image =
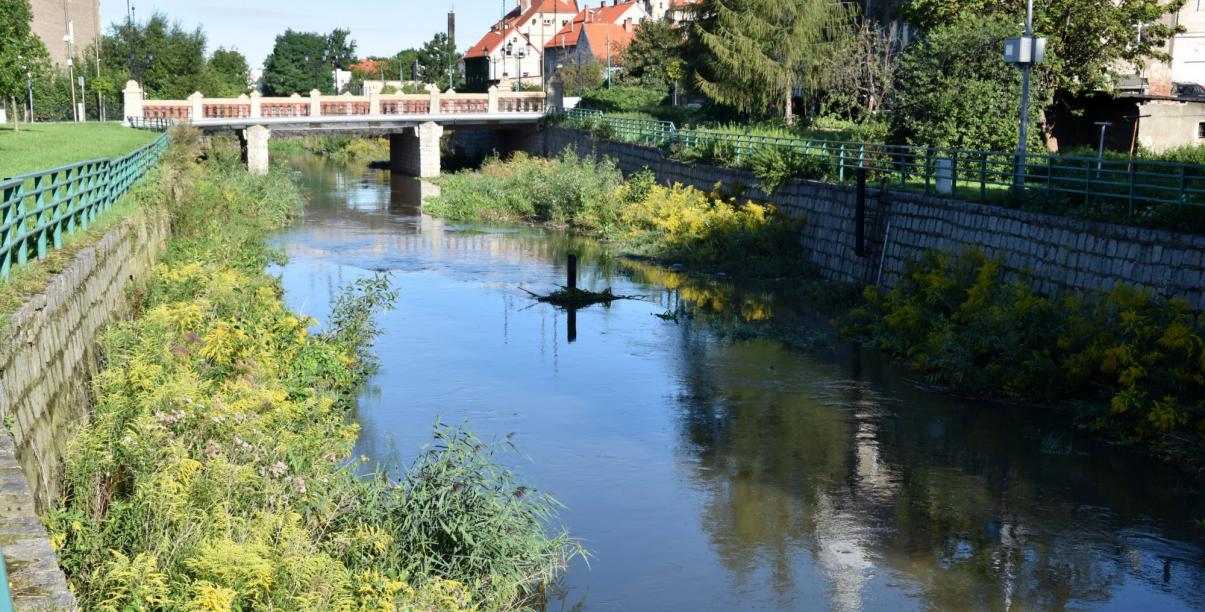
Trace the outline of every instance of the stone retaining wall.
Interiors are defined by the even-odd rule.
[[[0,417],[8,434],[0,434],[0,540],[16,606],[23,609],[65,609],[75,605],[38,516],[56,496],[61,458],[67,442],[86,417],[89,407],[89,384],[99,365],[96,337],[106,323],[130,313],[127,291],[133,281],[144,275],[164,247],[170,229],[166,211],[139,212],[106,234],[94,245],[82,249],[41,294],[35,295],[10,317],[0,335]]]
[[[965,245],[979,246],[990,256],[1001,259],[1009,272],[1029,272],[1038,289],[1050,296],[1066,288],[1079,291],[1106,291],[1119,284],[1149,287],[1164,295],[1185,298],[1198,309],[1205,308],[1205,235],[1179,233],[1094,222],[918,194],[868,189],[867,255],[859,258],[855,252],[855,189],[851,186],[797,180],[769,196],[757,188],[758,180],[752,171],[682,163],[666,158],[659,149],[625,143],[595,140],[585,131],[554,128],[544,130],[542,140],[526,147],[533,153],[552,156],[573,145],[579,153],[613,157],[626,175],[649,167],[663,184],[681,183],[709,190],[718,182],[730,190],[747,189],[747,198],[773,202],[789,214],[806,218],[801,240],[811,261],[826,279],[893,286],[898,282],[906,262],[931,249],[958,249]]]

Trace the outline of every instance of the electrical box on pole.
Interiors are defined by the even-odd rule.
[[[1004,58],[1006,63],[1018,65],[1031,65],[1043,63],[1045,56],[1047,39],[1030,36],[1024,36],[1006,39],[1005,44]]]

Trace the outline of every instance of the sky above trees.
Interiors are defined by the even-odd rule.
[[[328,0],[293,0],[284,3],[266,0],[133,0],[138,20],[144,20],[157,10],[178,21],[187,31],[199,26],[204,28],[211,50],[220,47],[239,49],[246,56],[252,68],[261,67],[272,49],[276,36],[286,30],[326,32],[336,27],[350,30],[359,54],[365,56],[391,56],[404,48],[419,48],[436,33],[446,30],[446,15],[454,3],[457,14],[457,46],[461,51],[478,40],[501,15],[502,0],[361,0],[347,3],[333,3]],[[102,20],[106,25],[126,20],[126,4],[119,0],[101,2]],[[506,0],[507,8],[514,7],[514,0]]]

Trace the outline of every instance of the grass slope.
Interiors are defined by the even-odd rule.
[[[19,131],[15,132],[11,124],[0,125],[0,178],[9,177],[99,158],[119,157],[151,141],[158,135],[152,132],[123,127],[118,123],[48,123],[29,125],[22,124]]]

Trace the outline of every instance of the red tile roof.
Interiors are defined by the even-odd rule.
[[[520,13],[521,7],[517,6],[507,14],[503,20],[495,25],[485,36],[466,53],[465,58],[483,57],[490,55],[508,39],[511,32],[518,29],[520,25],[529,21],[538,13],[578,13],[577,0],[540,0],[533,3],[530,9],[524,13]]]
[[[583,29],[595,25],[612,25],[612,40],[624,39],[623,48],[630,41],[637,24],[632,24],[630,31],[626,31],[618,20],[637,3],[629,1],[615,5],[593,8],[588,7],[582,10],[547,43],[546,48],[565,48],[577,46]],[[604,36],[597,41],[605,41],[605,29],[591,28]],[[592,48],[597,40],[591,36]]]

